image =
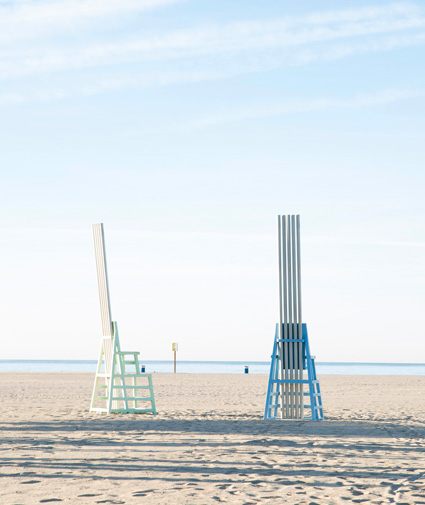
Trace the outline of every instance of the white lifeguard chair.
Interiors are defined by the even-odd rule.
[[[117,323],[112,321],[106,259],[103,223],[93,225],[94,244],[99,292],[103,335],[99,359],[97,366],[94,387],[90,407],[90,412],[109,413],[149,413],[156,414],[153,386],[151,374],[140,372],[139,352],[121,351]]]

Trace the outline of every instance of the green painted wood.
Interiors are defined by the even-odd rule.
[[[120,350],[120,345],[117,324],[113,321],[113,335],[110,341],[103,339],[97,367],[95,380],[90,408],[91,412],[108,413],[151,413],[156,415],[156,409],[152,378],[151,374],[140,373],[139,352],[124,352]],[[148,396],[139,396],[135,393],[139,390],[147,391]],[[95,403],[100,401],[106,403],[103,407],[96,406]],[[137,380],[147,380],[147,384],[138,384]],[[133,369],[129,373],[126,369],[128,365]],[[108,355],[111,359],[111,363],[106,362]],[[126,356],[132,356],[131,360],[125,359]],[[101,384],[102,379],[106,384]],[[103,394],[99,394],[101,390]]]

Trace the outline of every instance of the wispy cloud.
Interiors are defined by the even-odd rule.
[[[203,118],[190,121],[185,124],[174,125],[174,131],[187,131],[198,130],[217,125],[245,120],[267,118],[277,116],[282,116],[291,114],[312,112],[330,109],[353,109],[390,103],[424,95],[425,90],[416,91],[410,90],[404,90],[388,89],[370,94],[359,94],[351,98],[320,98],[312,100],[294,101],[269,104],[265,106],[250,106],[228,110],[203,117]]]
[[[322,244],[327,245],[332,244],[341,246],[360,247],[374,247],[379,248],[383,247],[398,248],[425,248],[425,242],[417,241],[408,241],[404,240],[394,241],[386,240],[388,241],[382,241],[364,240],[357,238],[356,239],[340,238],[321,236],[308,236],[303,240],[307,243],[314,244]]]
[[[99,24],[107,18],[112,18],[116,21],[119,17],[133,13],[164,6],[175,3],[180,3],[185,0],[67,0],[13,1],[9,2],[2,0],[0,4],[0,41],[13,41],[41,36],[45,37],[46,33],[63,33],[91,23]]]
[[[31,49],[6,50],[0,51],[0,78],[12,78],[30,74],[58,72],[127,63],[204,57],[239,53],[266,52],[272,50],[282,51],[312,44],[325,43],[347,39],[416,29],[425,27],[425,18],[414,4],[391,4],[383,8],[367,8],[312,15],[301,18],[297,17],[271,21],[255,22],[235,22],[222,26],[207,26],[174,32],[151,38],[133,38],[111,42],[92,42],[70,47],[35,47]],[[124,0],[118,4],[110,1],[99,2],[92,0],[89,2],[65,2],[55,9],[48,10],[50,17],[41,9],[40,18],[43,22],[55,18],[68,10],[67,18],[69,23],[73,16],[89,16],[99,11],[111,14],[114,6],[120,5],[120,12],[135,7],[135,1]],[[339,53],[339,57],[358,51],[365,51],[369,43],[375,51],[385,47],[372,39],[361,46],[352,45]],[[297,54],[283,54],[287,62],[305,59],[305,51]],[[146,7],[165,3],[165,0],[151,0],[140,3]],[[31,14],[26,17],[21,13],[20,18],[33,19],[35,6],[31,6]],[[387,47],[397,47],[397,41],[387,42]],[[282,54],[273,55],[277,60],[282,59]],[[421,34],[416,42],[422,41],[425,34]],[[324,53],[332,52],[332,48],[325,48]]]
[[[227,107],[222,111],[196,119],[160,127],[158,131],[176,132],[200,130],[216,125],[244,120],[318,111],[329,109],[348,108],[356,108],[390,103],[411,98],[425,96],[425,90],[419,89],[385,89],[378,92],[369,94],[363,93],[350,98],[321,97],[316,99],[274,103],[270,105],[256,106],[248,106],[230,109]],[[203,71],[193,70],[181,71],[175,70],[151,73],[142,77],[115,78],[101,79],[82,88],[77,85],[68,88],[54,87],[47,89],[32,90],[30,94],[11,90],[0,94],[0,105],[21,104],[29,102],[50,102],[77,97],[89,97],[109,92],[132,88],[144,88],[186,83],[194,83],[210,79],[219,79],[225,77],[230,77],[241,73],[241,68],[228,68],[215,71]],[[157,132],[156,127],[152,126],[147,130],[152,133]],[[251,66],[250,71],[256,71],[257,67]]]
[[[294,52],[288,60],[288,64],[297,65],[304,65],[320,61],[328,61],[342,59],[350,56],[389,51],[399,49],[417,46],[421,46],[425,44],[425,31],[420,33],[409,35],[393,35],[386,37],[380,37],[379,39],[355,42],[340,43],[327,46],[310,47]]]
[[[78,96],[86,96],[122,90],[226,78],[243,74],[267,71],[285,66],[306,65],[313,62],[335,60],[358,54],[388,51],[425,44],[425,18],[422,8],[412,2],[392,3],[377,7],[338,10],[272,20],[230,22],[226,24],[202,26],[163,33],[148,37],[132,32],[123,39],[120,30],[104,39],[104,35],[84,35],[70,42],[63,35],[79,26],[96,26],[107,18],[113,23],[132,13],[145,9],[164,6],[182,0],[66,0],[61,2],[44,0],[40,2],[17,1],[0,4],[0,40],[6,42],[22,35],[33,40],[9,45],[3,44],[4,49],[0,51],[0,80],[4,82],[0,96],[0,104],[12,104],[30,101],[52,101]],[[45,74],[50,76],[48,86],[31,81],[29,88],[26,79]],[[45,38],[45,27],[60,29],[61,33]]]
[[[317,28],[325,37],[331,26],[335,36],[342,30],[342,36],[362,34],[366,27],[358,23],[369,23],[373,31],[387,31],[393,27],[401,28],[414,26],[422,14],[422,9],[413,3],[403,2],[401,3],[391,3],[384,6],[322,12],[304,16],[290,16],[270,21],[242,21],[229,23],[224,26],[204,26],[197,30],[191,30],[171,35],[171,39],[187,45],[187,36],[195,36],[193,43],[196,43],[199,36],[206,41],[215,41],[214,48],[224,43],[226,47],[239,44],[240,39],[250,38],[257,43],[268,45],[276,43],[276,38],[282,39],[282,32],[287,35],[288,41],[296,41],[300,34],[304,40],[309,37],[314,41],[317,37]],[[74,31],[78,23],[92,22],[99,25],[105,17],[114,17],[117,21],[119,16],[184,1],[184,0],[103,0],[42,0],[35,2],[16,1],[0,3],[0,37],[28,37],[33,36],[49,26],[59,30]],[[307,33],[293,34],[285,32],[295,28],[307,28]],[[168,46],[170,39],[166,37],[163,41],[155,41],[152,45]]]

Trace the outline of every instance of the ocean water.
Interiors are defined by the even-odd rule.
[[[425,363],[419,364],[391,363],[354,363],[332,362],[316,362],[316,369],[318,374],[345,375],[425,375]],[[93,360],[0,360],[0,372],[95,372],[97,362]],[[247,365],[250,373],[257,374],[269,374],[270,362],[212,361],[177,361],[177,373],[226,373],[243,374]],[[173,372],[173,361],[150,361],[146,360],[140,363],[145,366],[145,371],[149,373],[158,372]]]

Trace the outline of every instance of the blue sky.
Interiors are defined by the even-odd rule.
[[[91,223],[105,223],[113,316],[118,322],[124,347],[141,350],[143,359],[171,359],[171,342],[178,341],[180,359],[268,360],[278,314],[276,214],[301,213],[303,274],[303,314],[309,329],[312,350],[319,361],[425,361],[423,300],[425,295],[424,178],[425,89],[424,85],[425,5],[421,2],[355,1],[337,2],[118,0],[0,1],[0,53],[1,289],[2,325],[6,337],[3,358],[96,358],[101,338]]]

